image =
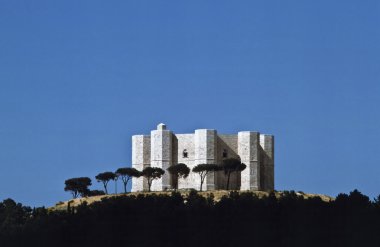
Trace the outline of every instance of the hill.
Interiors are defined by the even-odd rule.
[[[95,196],[80,198],[78,198],[63,202],[59,202],[54,206],[49,208],[49,210],[66,210],[69,202],[71,207],[76,207],[83,203],[91,204],[95,202],[101,201],[103,199],[108,198],[128,196],[151,195],[169,195],[173,192],[166,191],[168,192],[132,192],[125,194],[115,194]],[[215,202],[218,202],[224,196],[229,196],[231,191],[223,190],[217,190],[213,191],[208,191],[198,192],[198,194],[206,198],[212,196]],[[295,192],[296,196],[300,196],[306,199],[318,197],[322,199],[322,201],[327,202],[333,201],[336,198],[321,194],[314,194],[299,192]],[[258,197],[261,198],[269,196],[270,192],[260,191],[249,191]],[[275,191],[274,193],[277,199],[283,196],[288,192],[284,191]],[[189,189],[185,191],[179,191],[184,198],[187,198],[190,192]],[[248,191],[237,191],[240,194],[248,192]]]
[[[64,203],[50,209],[42,208],[31,208],[7,199],[0,203],[0,246],[48,246],[61,247],[73,246],[90,247],[118,246],[145,247],[158,246],[173,247],[216,246],[220,247],[275,246],[303,247],[338,246],[350,247],[363,246],[380,246],[380,196],[372,200],[355,189],[348,194],[340,194],[335,198],[312,194],[297,193],[293,191],[286,191],[273,193],[257,192],[210,191],[199,193],[195,191],[185,191],[181,193],[159,192],[103,196],[79,199]],[[65,208],[69,203],[70,207]]]

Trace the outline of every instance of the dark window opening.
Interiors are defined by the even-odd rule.
[[[183,152],[183,158],[188,158],[188,153],[186,149],[184,149]]]
[[[227,158],[228,157],[228,153],[226,149],[223,149],[223,158]]]

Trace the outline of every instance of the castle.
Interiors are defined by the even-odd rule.
[[[247,165],[247,168],[241,172],[235,172],[231,177],[230,184],[230,188],[234,190],[263,190],[265,191],[274,190],[274,136],[261,134],[259,132],[245,131],[238,132],[238,134],[232,135],[218,134],[216,130],[208,129],[196,129],[195,133],[187,134],[175,134],[171,131],[167,129],[165,124],[159,124],[156,130],[152,130],[150,135],[134,135],[132,138],[132,166],[140,171],[149,166],[162,168],[165,172],[162,178],[153,182],[152,187],[152,191],[160,191],[172,189],[172,180],[171,175],[165,170],[173,164],[184,163],[191,169],[198,164],[221,164],[224,158],[239,158],[241,162]],[[202,188],[204,190],[212,190],[225,189],[226,185],[226,177],[222,171],[208,174]],[[179,179],[178,184],[178,189],[199,189],[200,183],[200,178],[198,174],[191,172],[186,179]],[[148,189],[148,185],[145,178],[141,177],[132,179],[132,191],[144,191]]]

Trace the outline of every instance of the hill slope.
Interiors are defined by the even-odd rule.
[[[150,195],[169,195],[173,192],[131,192],[126,194],[115,194],[95,196],[90,197],[78,198],[63,202],[59,202],[54,206],[49,208],[49,210],[66,210],[69,202],[71,207],[75,207],[85,202],[89,204],[100,201],[104,198],[116,197],[127,196]],[[198,192],[198,194],[207,197],[213,195],[215,202],[219,201],[224,196],[228,196],[231,191],[223,190],[217,190],[211,191]],[[328,202],[334,200],[334,198],[326,195],[318,194],[313,194],[298,192],[295,193],[299,196],[303,196],[306,199],[316,197],[320,197],[323,201]],[[263,191],[237,191],[241,194],[242,193],[250,192],[253,193],[260,198],[267,196],[271,193]],[[285,191],[276,191],[274,195],[278,198],[284,195]],[[188,197],[189,191],[179,191],[184,198]]]

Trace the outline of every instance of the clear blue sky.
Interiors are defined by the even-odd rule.
[[[63,191],[64,179],[80,176],[94,177],[97,173],[131,165],[131,135],[147,133],[160,122],[166,123],[171,130],[178,132],[191,132],[197,128],[215,128],[221,133],[235,133],[241,130],[255,130],[276,135],[276,190],[296,190],[333,195],[357,189],[373,197],[380,194],[380,1],[374,1],[167,1],[34,1],[0,0],[0,199],[11,198],[29,205],[51,205],[58,201],[70,198],[70,194]],[[93,180],[94,188],[102,188]]]

